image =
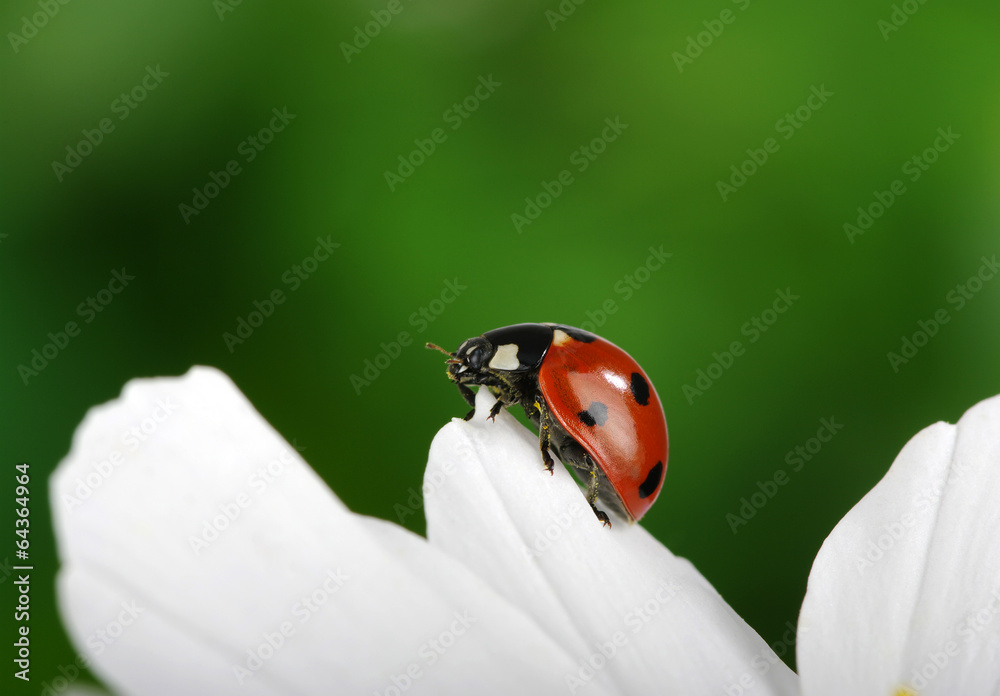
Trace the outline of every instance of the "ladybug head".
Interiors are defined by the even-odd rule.
[[[427,344],[427,347],[439,350],[449,356],[447,372],[450,379],[457,383],[472,382],[476,384],[475,377],[488,370],[488,365],[496,350],[492,343],[484,337],[474,337],[463,342],[456,352],[451,353],[433,344]]]
[[[455,353],[455,361],[449,365],[449,372],[457,375],[467,370],[480,371],[488,363],[495,353],[495,349],[488,339],[481,337],[475,337],[465,341]]]

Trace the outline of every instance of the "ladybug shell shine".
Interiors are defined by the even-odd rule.
[[[552,462],[547,449],[552,448],[563,462],[575,468],[580,479],[587,485],[587,498],[599,520],[610,525],[607,515],[595,506],[597,499],[630,522],[640,519],[655,501],[661,488],[668,457],[668,433],[662,405],[644,370],[624,350],[592,333],[564,325],[532,323],[501,327],[465,341],[449,359],[448,375],[472,407],[476,409],[470,384],[488,386],[499,398],[490,415],[495,416],[503,406],[521,405],[538,430],[543,462],[551,472]]]

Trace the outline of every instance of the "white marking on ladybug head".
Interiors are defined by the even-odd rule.
[[[560,346],[564,345],[572,340],[570,336],[565,332],[560,329],[555,329],[553,332],[553,345]]]
[[[461,373],[467,370],[468,369],[466,365],[461,365],[457,371],[457,373]]]
[[[516,344],[506,344],[497,347],[496,351],[489,363],[490,368],[502,370],[515,370],[521,365],[517,357],[518,347]]]

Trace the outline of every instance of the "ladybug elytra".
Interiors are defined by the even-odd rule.
[[[464,418],[469,421],[475,413],[474,393],[468,385],[488,387],[498,397],[488,417],[493,420],[502,408],[520,405],[538,430],[543,464],[551,474],[553,467],[550,449],[565,463],[573,467],[587,488],[586,497],[599,521],[610,526],[608,515],[597,507],[597,500],[630,523],[640,519],[655,501],[661,488],[668,457],[668,433],[661,402],[642,368],[624,350],[589,332],[560,324],[526,323],[499,328],[464,341],[454,354],[428,342],[427,346],[449,355],[447,375],[473,409]]]

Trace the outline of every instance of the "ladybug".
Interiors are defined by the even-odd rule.
[[[642,368],[622,349],[592,333],[561,324],[525,323],[492,330],[463,342],[453,354],[429,342],[426,346],[449,355],[447,375],[473,409],[464,418],[469,421],[475,413],[474,393],[468,385],[480,385],[488,388],[498,397],[488,416],[493,421],[502,408],[520,405],[539,432],[539,444],[545,469],[552,473],[553,465],[550,449],[565,463],[571,465],[587,488],[586,497],[598,519],[610,527],[608,515],[597,507],[597,500],[630,523],[639,520],[655,501],[661,488],[668,457],[668,433],[661,402]]]

